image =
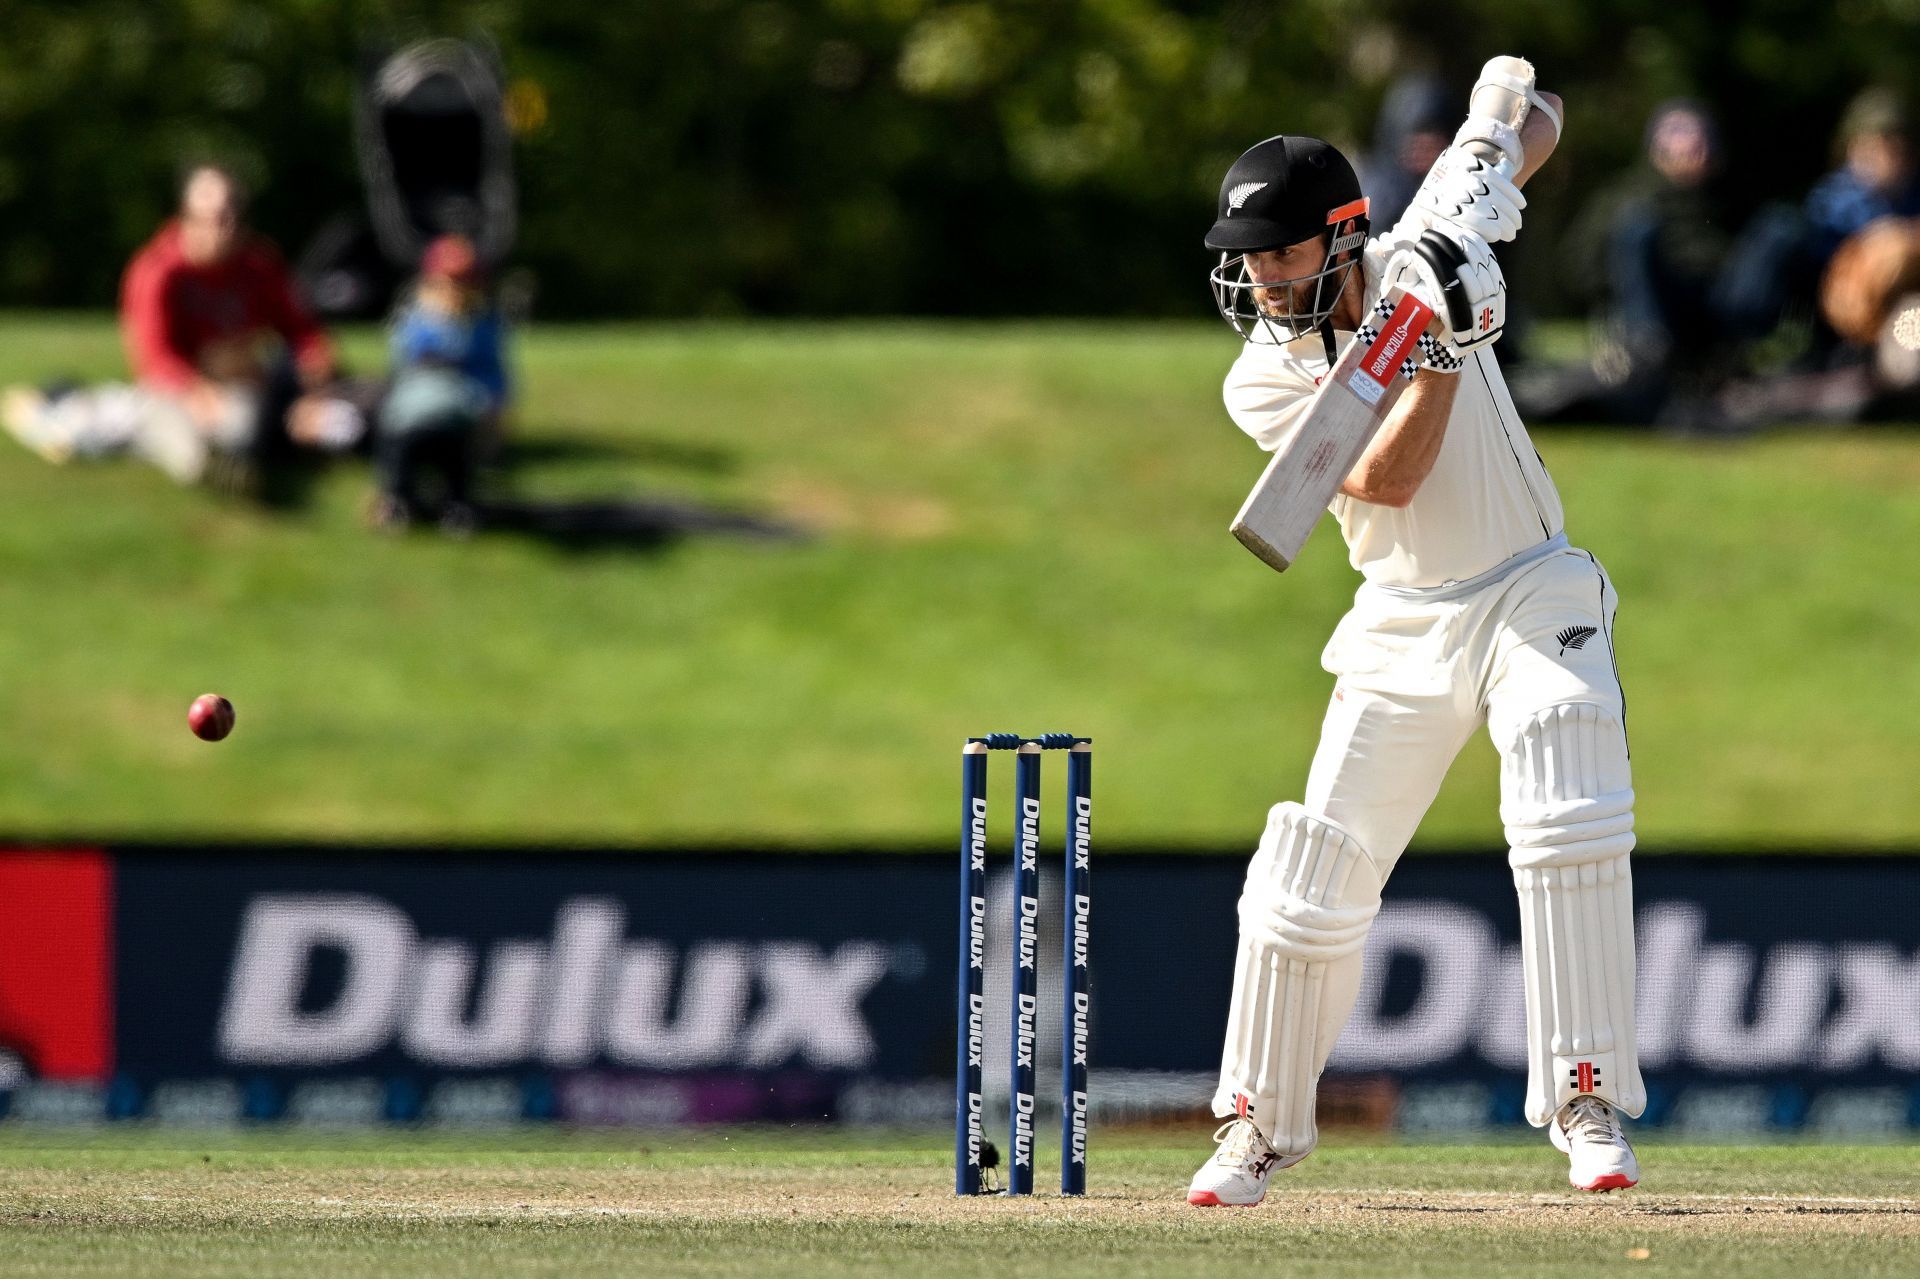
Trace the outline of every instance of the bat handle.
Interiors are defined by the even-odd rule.
[[[1521,58],[1503,55],[1492,58],[1484,66],[1470,98],[1470,118],[1494,121],[1511,128],[1511,146],[1492,139],[1462,139],[1462,146],[1491,163],[1509,178],[1515,177],[1525,162],[1517,137],[1531,107],[1530,94],[1536,80],[1532,64]]]

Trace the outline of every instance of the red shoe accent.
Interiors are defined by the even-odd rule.
[[[1624,1174],[1606,1174],[1588,1184],[1577,1188],[1589,1191],[1606,1191],[1629,1188],[1637,1184],[1635,1180],[1629,1178]]]
[[[1224,1204],[1215,1192],[1207,1191],[1190,1191],[1186,1201],[1191,1205],[1198,1206],[1225,1207],[1253,1207],[1264,1201],[1264,1192],[1260,1201],[1256,1200],[1253,1204],[1239,1205]]]

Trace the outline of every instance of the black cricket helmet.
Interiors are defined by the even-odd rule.
[[[1220,315],[1246,339],[1288,343],[1326,324],[1337,305],[1369,231],[1368,204],[1352,165],[1334,146],[1319,138],[1282,134],[1253,146],[1237,159],[1221,184],[1216,220],[1204,243],[1222,254],[1209,278]],[[1244,255],[1298,243],[1323,236],[1327,256],[1321,270],[1284,281],[1256,282],[1248,272]],[[1302,285],[1311,285],[1309,304],[1296,308],[1294,300]],[[1339,230],[1351,220],[1355,229],[1342,235]]]

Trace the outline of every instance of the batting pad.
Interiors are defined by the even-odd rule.
[[[1239,947],[1220,1083],[1213,1110],[1222,1117],[1238,1114],[1253,1120],[1287,1164],[1304,1157],[1318,1142],[1314,1111],[1317,1081],[1357,994],[1365,936],[1380,907],[1382,877],[1353,834],[1294,803],[1274,806],[1259,848],[1251,861],[1239,907]]]
[[[1629,854],[1634,844],[1633,800],[1624,728],[1613,708],[1590,702],[1550,707],[1520,725],[1504,756],[1502,814],[1519,901],[1529,1055],[1526,1117],[1535,1126],[1545,1126],[1562,1106],[1581,1095],[1596,1095],[1630,1116],[1641,1114],[1647,1100],[1635,1049],[1634,1006],[1635,959]]]

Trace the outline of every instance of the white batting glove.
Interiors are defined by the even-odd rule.
[[[1408,212],[1429,226],[1448,224],[1477,235],[1489,244],[1513,240],[1522,223],[1521,213],[1528,203],[1518,187],[1486,160],[1457,145],[1443,152],[1416,193]]]
[[[1445,225],[1425,230],[1415,243],[1401,245],[1389,260],[1385,277],[1390,287],[1396,284],[1410,289],[1431,305],[1447,330],[1442,344],[1458,360],[1472,350],[1495,342],[1504,330],[1507,306],[1505,278],[1489,245],[1477,236]]]
[[[1441,313],[1447,322],[1452,341],[1464,351],[1495,342],[1504,331],[1507,308],[1507,288],[1503,272],[1489,243],[1476,234],[1461,231],[1451,225],[1442,225],[1425,231],[1414,253],[1441,273],[1450,266],[1454,280],[1441,279],[1445,307]]]

